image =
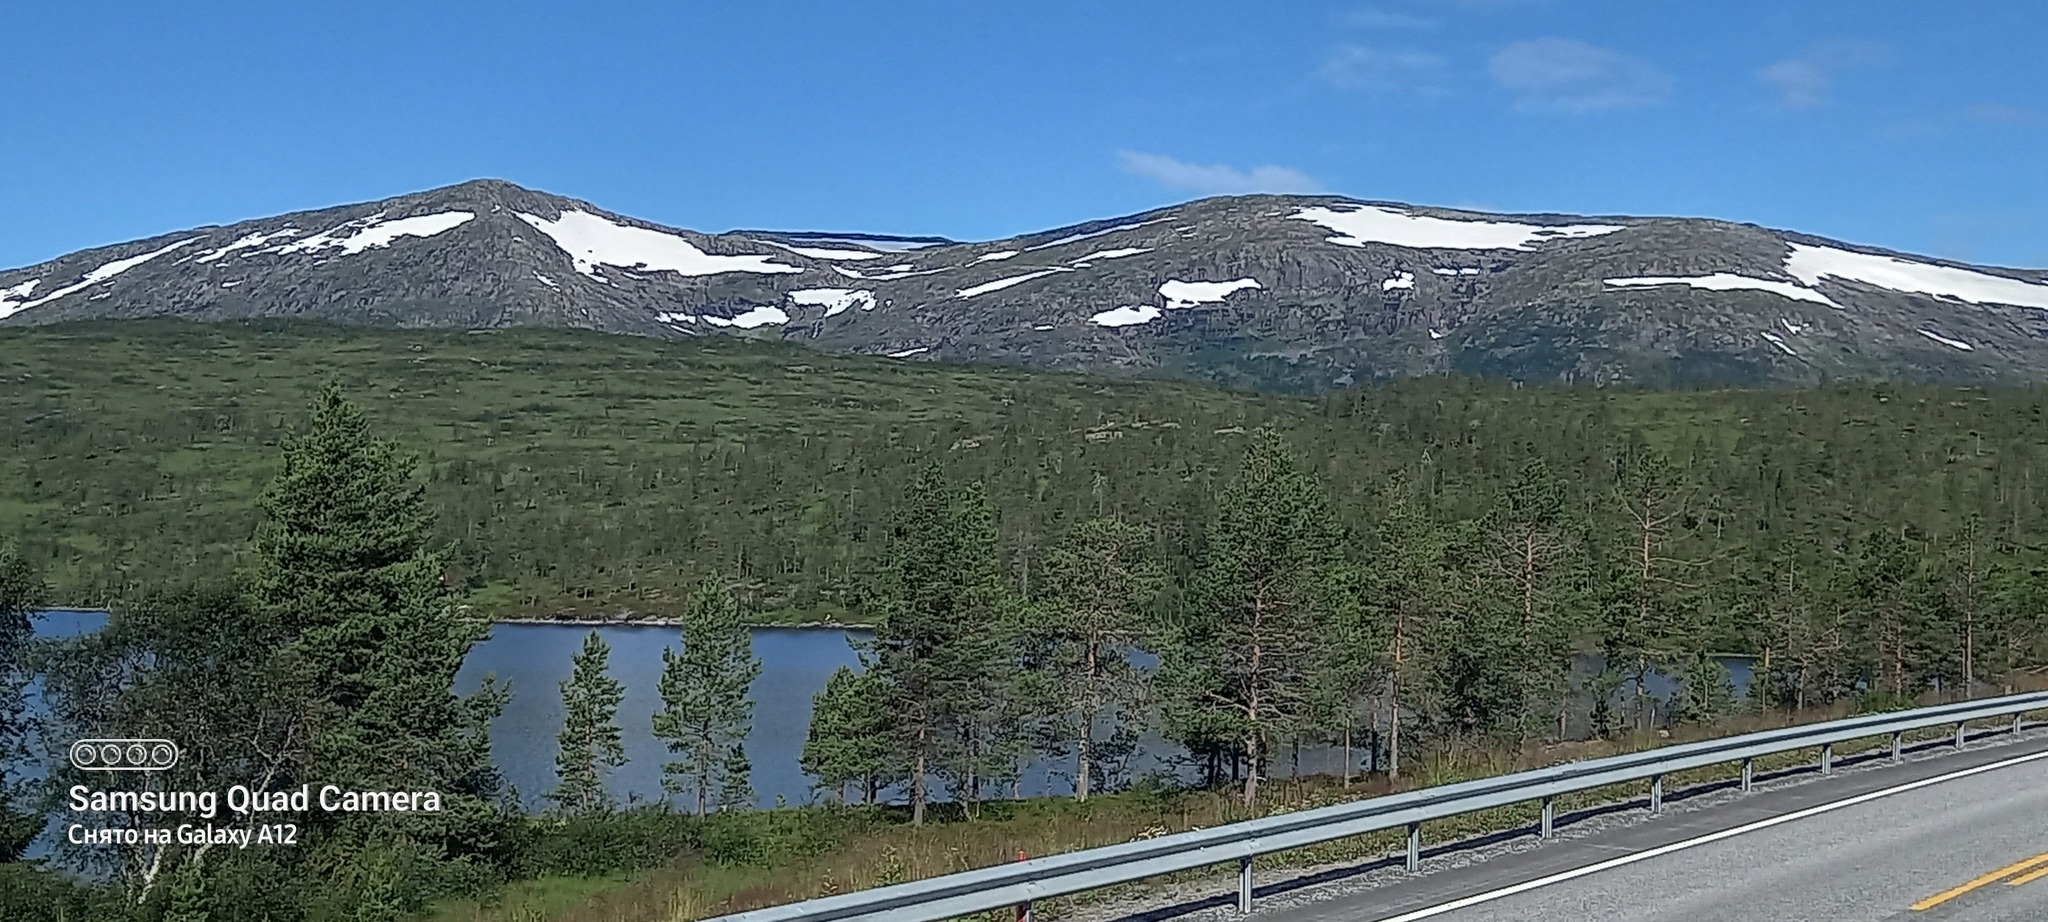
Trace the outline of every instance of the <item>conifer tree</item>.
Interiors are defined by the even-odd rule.
[[[24,694],[30,678],[29,646],[33,638],[32,612],[41,599],[42,582],[12,543],[0,543],[0,863],[17,860],[45,825],[43,812],[34,805],[23,771],[30,757],[29,745],[35,725]]]
[[[862,803],[873,805],[883,783],[890,777],[893,727],[883,688],[871,672],[858,672],[842,666],[829,677],[825,687],[813,696],[812,714],[800,760],[801,767],[821,787],[837,791],[841,802],[850,802],[845,793],[849,784],[858,787]]]
[[[871,670],[885,692],[897,740],[893,750],[904,762],[895,768],[907,779],[913,824],[923,823],[930,775],[941,772],[951,780],[956,798],[971,808],[986,774],[1004,755],[999,744],[1004,718],[1000,692],[1014,676],[1005,657],[1013,624],[992,525],[979,489],[953,490],[935,465],[928,465],[914,480],[890,527],[883,566],[869,588],[865,606],[876,616],[876,633],[865,647]]]
[[[1254,806],[1273,744],[1305,726],[1311,714],[1313,678],[1328,664],[1322,634],[1337,603],[1333,581],[1341,564],[1341,531],[1314,476],[1299,469],[1293,449],[1277,431],[1257,429],[1238,472],[1223,490],[1196,579],[1196,609],[1165,647],[1160,668],[1183,693],[1199,692],[1203,699],[1191,705],[1237,739],[1245,758],[1241,802]]]
[[[416,462],[393,441],[375,435],[366,416],[331,382],[318,394],[308,423],[282,441],[283,467],[260,499],[265,516],[257,534],[248,588],[264,618],[246,641],[276,648],[280,665],[272,674],[289,677],[283,693],[301,696],[309,732],[297,762],[272,780],[279,787],[314,781],[374,790],[436,790],[444,795],[443,813],[410,815],[407,825],[469,823],[496,814],[492,803],[501,782],[489,758],[488,723],[504,705],[504,689],[491,683],[472,695],[456,696],[452,685],[466,655],[488,633],[488,621],[461,612],[443,583],[443,555],[429,548],[432,519],[413,476]]]
[[[1527,461],[1514,481],[1510,482],[1480,524],[1481,546],[1475,555],[1486,600],[1507,606],[1510,613],[1500,620],[1512,623],[1513,650],[1501,652],[1515,662],[1514,681],[1519,700],[1513,721],[1525,736],[1551,725],[1559,736],[1564,733],[1571,648],[1582,627],[1576,614],[1584,602],[1578,579],[1580,556],[1566,518],[1566,487],[1539,458]]]
[[[746,765],[744,758],[733,758],[751,728],[752,704],[748,689],[761,673],[761,661],[752,653],[751,638],[731,593],[707,580],[690,597],[681,621],[681,650],[665,649],[658,691],[664,706],[653,716],[653,733],[676,759],[663,765],[665,790],[693,795],[696,814],[704,815],[725,803],[729,792],[748,782],[729,773]]]
[[[1396,481],[1384,489],[1382,505],[1385,512],[1380,521],[1371,564],[1366,571],[1366,592],[1382,631],[1380,661],[1385,683],[1386,728],[1389,778],[1400,778],[1404,735],[1409,713],[1434,714],[1438,710],[1424,695],[1431,688],[1432,654],[1441,652],[1440,618],[1448,588],[1444,566],[1444,530],[1413,500],[1405,483]]]
[[[1047,641],[1046,660],[1057,700],[1064,703],[1061,724],[1074,752],[1074,797],[1085,801],[1096,785],[1098,730],[1114,730],[1113,720],[1132,709],[1143,690],[1142,678],[1132,667],[1127,656],[1142,636],[1148,610],[1164,581],[1164,572],[1148,554],[1151,538],[1146,528],[1111,517],[1089,519],[1075,526],[1044,558],[1042,569],[1043,602],[1038,606],[1032,630]]]
[[[572,677],[560,684],[565,716],[564,726],[559,736],[556,769],[558,788],[549,796],[563,810],[574,813],[601,810],[611,805],[604,778],[610,770],[626,763],[621,730],[617,723],[617,709],[624,696],[623,684],[608,674],[609,647],[595,629],[587,635],[582,649],[572,657]]]

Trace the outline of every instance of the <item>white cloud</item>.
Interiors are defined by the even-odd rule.
[[[1118,157],[1127,172],[1150,179],[1168,188],[1210,195],[1265,193],[1314,193],[1323,191],[1322,186],[1306,174],[1294,168],[1272,165],[1262,165],[1243,170],[1225,165],[1204,165],[1185,162],[1168,156],[1122,150]]]
[[[1323,79],[1341,88],[1386,93],[1412,93],[1428,96],[1442,95],[1446,91],[1443,83],[1448,69],[1443,57],[1421,51],[1380,49],[1347,43],[1335,49],[1318,72]]]
[[[1758,78],[1778,91],[1781,104],[1790,109],[1814,108],[1825,102],[1835,78],[1843,72],[1882,63],[1887,57],[1885,45],[1866,41],[1830,41],[1814,46],[1807,54],[1774,62],[1758,71]]]
[[[1516,107],[1523,110],[1578,113],[1649,105],[1661,100],[1668,88],[1668,78],[1653,65],[1623,53],[1571,39],[1549,38],[1514,42],[1493,55],[1488,69],[1496,83],[1514,95]]]

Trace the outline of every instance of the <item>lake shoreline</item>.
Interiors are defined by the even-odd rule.
[[[676,627],[682,623],[679,619],[656,617],[634,618],[586,618],[503,617],[491,619],[493,624],[582,626],[591,627],[626,626]],[[790,622],[751,622],[744,625],[750,629],[780,629],[834,631],[873,631],[875,626],[869,624],[828,621]],[[49,606],[35,609],[39,612],[67,614],[110,614],[108,609],[87,607]]]
[[[514,617],[492,619],[494,624],[583,626],[598,627],[632,626],[677,627],[682,623],[679,619],[665,618],[646,618],[618,619]],[[750,622],[743,625],[750,629],[770,629],[858,631],[873,631],[874,625],[823,621],[789,623],[771,622]]]

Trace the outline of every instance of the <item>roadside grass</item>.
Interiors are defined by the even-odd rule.
[[[1398,784],[1378,775],[1345,785],[1341,779],[1322,776],[1272,781],[1256,812],[1246,809],[1230,791],[1127,791],[1078,802],[1062,798],[987,803],[978,818],[969,821],[952,809],[941,810],[937,821],[913,828],[892,808],[883,823],[838,825],[843,835],[789,861],[762,865],[707,862],[701,853],[687,854],[657,870],[572,883],[572,878],[549,878],[512,887],[488,904],[465,903],[431,915],[432,922],[690,922],[724,914],[1016,861],[1019,852],[1034,857],[1114,844],[1403,791],[1676,744],[1839,718],[1849,711],[1842,706],[1800,713],[1748,714],[1705,726],[1523,748],[1470,747],[1422,754]],[[1406,833],[1398,828],[1262,857],[1255,864],[1255,874],[1375,860],[1405,853]],[[1037,903],[1037,919],[1054,920],[1105,902],[1140,898],[1168,887],[1228,893],[1234,886],[1234,869],[1217,867]],[[1533,836],[1541,805],[1531,802],[1427,824],[1423,831],[1424,849],[1520,829]],[[1647,801],[1647,782],[1582,791],[1556,799],[1557,816]],[[1667,776],[1666,800],[1691,787],[1740,779],[1739,762]],[[1817,748],[1757,759],[1757,776],[1818,765]],[[1888,737],[1842,743],[1835,748],[1836,761],[1888,748]],[[1953,729],[1944,727],[1907,735],[1908,745],[1949,739]],[[2027,677],[2015,689],[2048,688],[2048,675]],[[1977,731],[2007,727],[2007,720],[1973,724]],[[1010,913],[991,913],[985,919],[1010,918]]]

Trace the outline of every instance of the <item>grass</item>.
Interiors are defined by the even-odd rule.
[[[562,899],[544,903],[537,894],[575,894],[577,882],[559,877],[524,885],[487,906],[466,903],[431,917],[443,922],[680,922],[1014,861],[1019,851],[1032,856],[1056,854],[1402,791],[1585,759],[1846,716],[1845,707],[1796,715],[1777,713],[1733,718],[1716,724],[1624,738],[1528,747],[1517,751],[1477,748],[1429,753],[1398,785],[1380,776],[1344,785],[1340,779],[1321,777],[1273,782],[1255,815],[1228,792],[1126,792],[1092,798],[1086,803],[1054,799],[989,804],[983,817],[970,822],[955,815],[919,828],[900,821],[846,827],[844,836],[804,857],[769,867],[720,867],[693,853],[655,871],[601,880],[577,901]],[[1260,872],[1369,861],[1405,851],[1405,832],[1389,830],[1261,857],[1255,867]],[[1230,872],[1213,868],[1039,903],[1039,918],[1052,920],[1077,907],[1160,892],[1165,887],[1195,888],[1206,894],[1222,894],[1232,886]],[[1509,830],[1532,829],[1541,812],[1532,802],[1431,823],[1424,829],[1426,847]],[[1559,815],[1646,798],[1646,782],[1578,792],[1558,799]],[[1667,777],[1667,795],[1698,785],[1740,778],[1738,762]],[[1759,775],[1817,764],[1816,749],[1758,759]],[[1890,740],[1874,738],[1836,746],[1837,759],[1885,748]],[[1951,731],[1941,728],[1909,735],[1909,743],[1946,739]],[[2035,676],[2021,687],[2048,688],[2048,676]]]

